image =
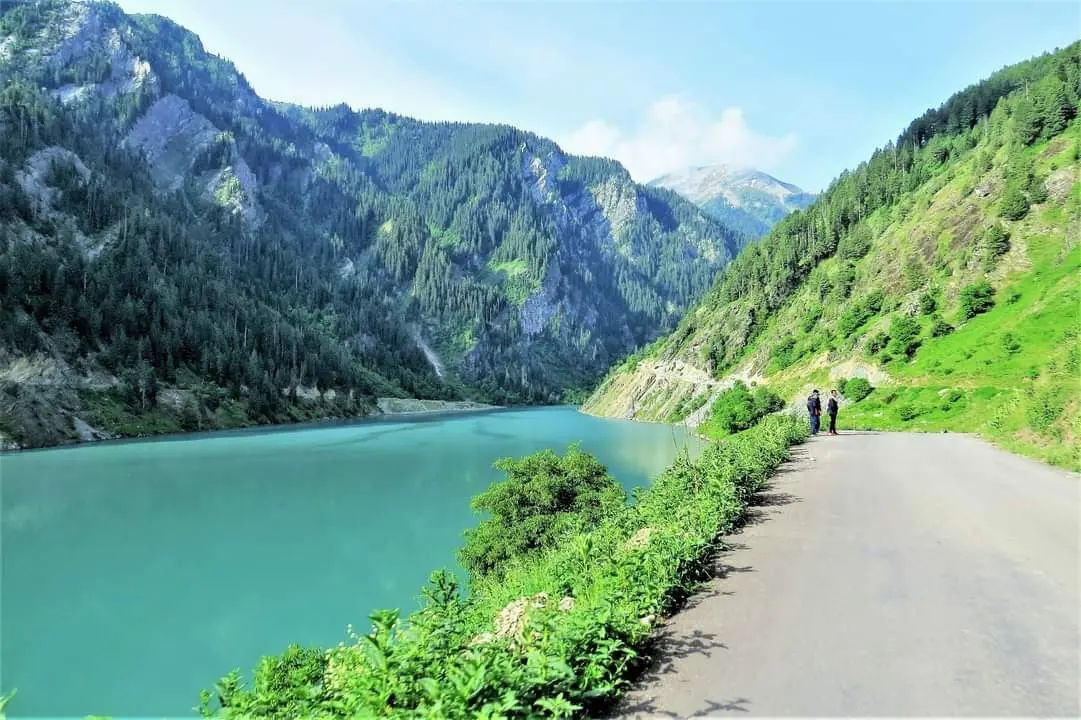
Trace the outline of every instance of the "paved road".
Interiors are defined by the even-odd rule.
[[[1002,452],[976,439],[957,435],[851,433],[836,437],[819,437],[798,449],[753,511],[752,519],[717,561],[718,576],[668,623],[662,635],[660,657],[618,711],[628,717],[678,717],[723,715],[818,716],[1079,716],[1079,613],[1079,477]]]

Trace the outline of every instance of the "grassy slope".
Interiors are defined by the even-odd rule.
[[[985,136],[972,149],[890,207],[880,209],[864,221],[873,236],[871,251],[856,264],[856,277],[850,293],[844,299],[823,290],[835,284],[841,261],[833,257],[821,263],[749,346],[737,368],[726,377],[704,381],[686,368],[705,368],[701,350],[709,343],[709,318],[692,338],[679,340],[679,349],[659,352],[610,377],[586,408],[602,414],[634,414],[643,419],[671,419],[704,393],[712,393],[734,375],[764,382],[783,396],[798,402],[813,386],[829,388],[848,375],[868,376],[878,388],[863,401],[844,407],[842,425],[879,429],[975,431],[1009,449],[1078,469],[1079,403],[1079,300],[1081,188],[1076,155],[1081,138],[1081,123],[1074,122],[1063,134],[1022,151]],[[997,218],[1007,164],[1017,161],[1020,152],[1032,158],[1036,176],[1047,179],[1050,197],[1015,223]],[[908,314],[919,321],[921,345],[910,361],[869,347],[875,334],[889,333],[892,319]],[[993,310],[966,321],[958,315],[958,299],[963,286],[985,278],[997,289]],[[838,327],[844,312],[876,290],[884,293],[883,307],[847,337]],[[980,242],[985,229],[997,221],[1010,232],[1011,250],[988,270]],[[936,298],[937,313],[957,330],[942,337],[931,337],[932,318],[914,309],[925,292]],[[993,151],[989,168],[979,160]],[[786,357],[778,348],[791,345]]]

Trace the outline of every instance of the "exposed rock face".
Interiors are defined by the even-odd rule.
[[[457,401],[423,400],[412,398],[379,398],[377,402],[378,409],[385,415],[397,415],[488,410],[497,409],[497,406],[488,405],[471,401]]]
[[[519,313],[520,324],[524,333],[528,336],[533,336],[542,332],[550,320],[559,310],[560,304],[557,298],[557,289],[562,278],[558,265],[554,265],[549,268],[548,274],[540,290],[528,298],[521,307]]]
[[[90,178],[90,171],[75,153],[65,148],[50,146],[34,153],[28,160],[24,169],[16,172],[16,179],[23,191],[35,203],[37,211],[47,213],[51,211],[56,192],[46,181],[47,175],[55,164],[73,167],[84,183]]]
[[[619,252],[624,252],[628,250],[627,246],[619,242],[627,228],[638,214],[646,211],[644,201],[634,186],[614,177],[608,179],[593,189],[592,193],[598,207],[607,221]]]
[[[183,98],[170,94],[158,99],[136,123],[125,137],[124,145],[143,152],[151,168],[154,180],[165,190],[174,191],[182,185],[198,154],[210,146],[219,132],[208,119],[192,110],[189,103]]]

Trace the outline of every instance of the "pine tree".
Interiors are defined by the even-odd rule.
[[[1008,183],[999,206],[999,215],[1005,219],[1010,220],[1020,220],[1028,213],[1029,207],[1029,203],[1024,194],[1016,183]]]

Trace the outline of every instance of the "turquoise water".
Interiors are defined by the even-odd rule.
[[[366,630],[369,611],[385,606],[411,610],[431,570],[451,566],[464,529],[477,523],[469,499],[501,476],[491,466],[495,459],[576,442],[599,457],[627,488],[644,485],[673,459],[680,447],[698,442],[672,427],[596,419],[562,406],[410,421],[382,422],[97,445],[0,456],[0,691],[19,690],[7,711],[14,716],[174,716],[191,714],[200,690],[233,668],[251,669],[261,655],[282,651],[291,642],[325,647],[346,639],[347,624]]]

